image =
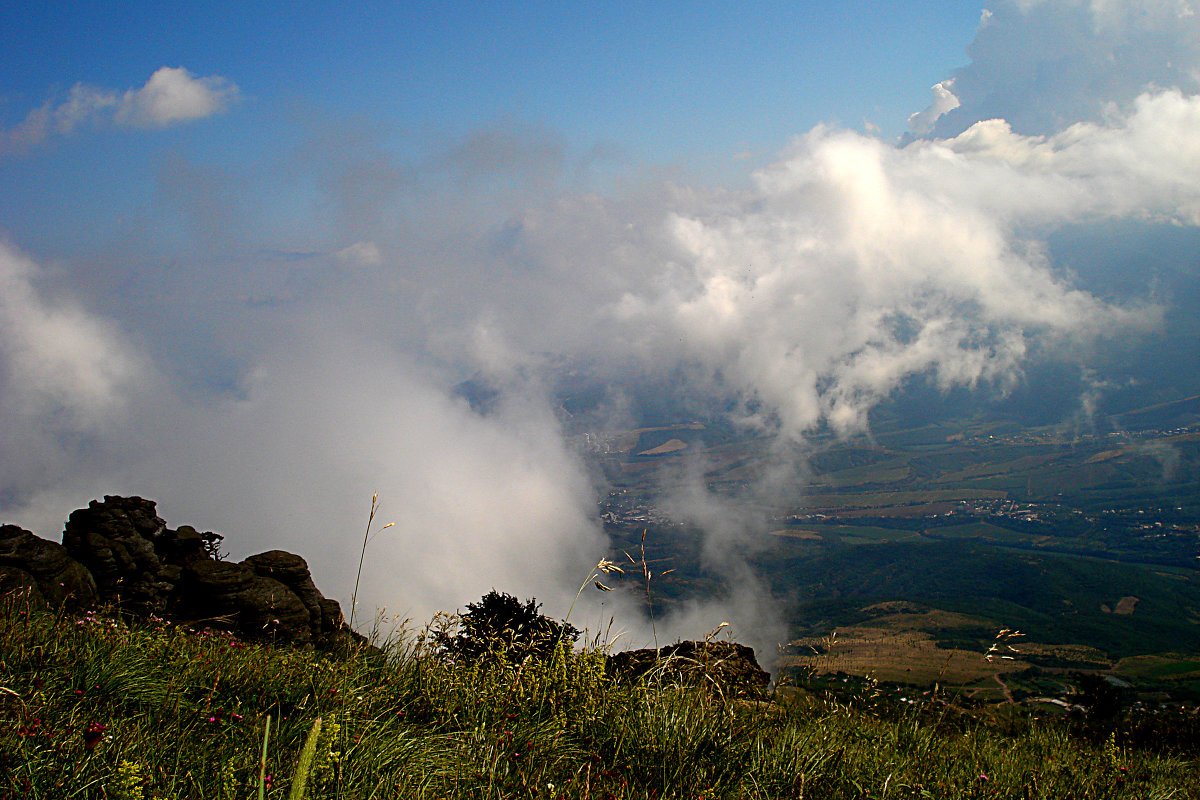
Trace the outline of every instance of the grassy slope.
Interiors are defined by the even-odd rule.
[[[251,798],[259,791],[259,759],[268,715],[273,722],[266,763],[266,798],[287,798],[303,741],[319,716],[324,720],[306,796],[313,798],[697,798],[1022,797],[1067,798],[1199,797],[1194,750],[1169,751],[1170,737],[1141,735],[1133,726],[1093,728],[966,715],[935,699],[902,711],[881,707],[868,698],[779,697],[775,703],[751,702],[653,682],[639,687],[615,686],[602,675],[600,653],[566,655],[555,664],[481,669],[444,663],[412,637],[389,647],[389,653],[361,652],[344,659],[241,643],[222,634],[191,634],[167,625],[134,627],[99,616],[52,615],[11,596],[0,601],[0,798]],[[1194,741],[1194,727],[1173,741]]]

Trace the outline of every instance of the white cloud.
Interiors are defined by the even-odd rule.
[[[4,407],[35,419],[50,419],[70,430],[92,430],[125,406],[129,392],[139,373],[138,359],[129,352],[109,321],[93,316],[71,301],[49,301],[33,285],[38,269],[34,263],[11,246],[0,242],[0,386]]]
[[[792,437],[827,422],[844,431],[860,429],[870,408],[912,374],[931,374],[945,387],[1017,380],[1028,349],[1156,325],[1156,309],[1107,305],[1054,276],[1038,238],[1058,226],[1084,220],[1135,218],[1195,223],[1200,194],[1195,139],[1200,100],[1165,91],[1143,97],[1107,124],[1081,124],[1052,137],[1020,136],[1000,121],[981,123],[953,139],[919,142],[902,149],[846,130],[818,128],[796,141],[775,163],[757,173],[747,191],[709,193],[664,189],[656,205],[561,201],[523,216],[511,256],[520,261],[489,314],[490,331],[502,333],[508,352],[556,352],[610,365],[617,374],[634,362],[640,372],[665,374],[684,365],[704,390],[723,392],[778,417]]]
[[[70,90],[67,99],[57,105],[49,101],[30,112],[22,122],[7,131],[0,131],[0,155],[13,152],[24,152],[52,136],[69,134],[82,124],[100,117],[116,106],[117,100],[115,93],[78,84]]]
[[[948,79],[931,87],[932,100],[930,106],[920,112],[916,112],[909,117],[908,124],[910,130],[917,135],[923,135],[931,132],[936,121],[942,116],[960,105],[958,98],[953,94],[953,79]]]
[[[1138,96],[1127,114],[1114,112],[1106,124],[1079,122],[1052,136],[1021,136],[1001,119],[978,123],[950,141],[912,144],[913,149],[933,153],[945,149],[970,158],[978,174],[987,177],[995,193],[982,199],[989,211],[1031,224],[1044,217],[1051,222],[1090,217],[1128,217],[1200,225],[1200,142],[1188,132],[1200,124],[1200,95],[1185,96],[1176,89]]]
[[[1200,90],[1200,18],[1187,0],[992,0],[968,51],[972,63],[955,73],[954,91],[962,105],[942,115],[929,135],[944,138],[958,134],[976,122],[991,119],[1006,119],[1015,131],[1025,134],[1051,134],[1079,121],[1102,122],[1113,105],[1125,111],[1135,98],[1149,91],[1177,88],[1187,95]]]
[[[12,500],[43,492],[57,496],[106,458],[105,445],[112,433],[123,426],[137,394],[149,378],[144,360],[125,340],[110,321],[94,315],[70,299],[50,297],[36,286],[41,269],[9,244],[0,242],[0,453],[0,492]]]
[[[1137,323],[1137,312],[1108,307],[1058,281],[1013,232],[1014,224],[1041,223],[1083,213],[1124,213],[1130,209],[1114,195],[1115,208],[1098,208],[1088,180],[1053,171],[1027,173],[997,161],[994,150],[968,155],[955,151],[953,142],[899,149],[848,131],[817,129],[797,142],[778,162],[757,174],[754,191],[694,210],[678,208],[666,233],[677,249],[676,269],[648,291],[628,292],[608,307],[630,336],[656,337],[641,349],[690,361],[743,397],[753,399],[778,414],[786,431],[797,436],[825,421],[847,431],[862,427],[866,411],[910,375],[931,371],[947,386],[1015,377],[1031,335],[1094,336],[1108,326]],[[1053,194],[1031,212],[1024,202],[1030,191],[1047,187]],[[1111,175],[1089,176],[1102,185]],[[1071,160],[1065,146],[1059,159]]]
[[[139,89],[126,91],[121,97],[114,119],[117,124],[141,127],[164,127],[171,124],[201,119],[222,112],[238,95],[238,87],[220,76],[197,77],[184,68],[162,67],[155,71],[145,85]]]
[[[606,548],[591,513],[596,499],[581,465],[566,447],[545,398],[516,397],[488,418],[475,413],[436,376],[377,341],[296,320],[262,352],[244,398],[168,414],[151,433],[164,446],[130,473],[142,492],[167,502],[171,520],[205,525],[229,534],[229,544],[243,554],[272,546],[292,547],[308,557],[326,591],[348,598],[371,493],[378,490],[382,505],[380,525],[393,520],[397,524],[371,542],[362,592],[368,620],[379,605],[424,621],[436,610],[453,610],[495,588],[539,597],[561,616],[572,592]],[[219,511],[207,498],[223,498]]]
[[[197,77],[183,68],[163,67],[155,71],[144,86],[122,92],[80,83],[73,86],[65,100],[57,103],[49,101],[30,112],[22,122],[0,134],[0,155],[24,152],[53,136],[70,134],[82,126],[90,124],[113,124],[124,127],[159,128],[203,118],[222,112],[239,96],[238,86],[219,76]]]
[[[377,267],[383,265],[383,258],[380,248],[376,243],[368,241],[358,241],[336,252],[335,256],[340,262],[358,266],[372,266]]]
[[[8,246],[0,247],[0,449],[6,454],[0,469],[5,521],[24,525],[53,537],[70,510],[104,494],[139,494],[160,501],[160,513],[175,525],[187,523],[221,531],[235,558],[272,547],[289,547],[308,558],[323,589],[347,601],[370,494],[376,489],[396,526],[372,542],[362,593],[368,616],[379,605],[424,619],[439,609],[453,610],[495,587],[538,597],[561,616],[587,570],[607,550],[594,516],[595,494],[582,465],[567,445],[546,396],[511,384],[505,401],[487,418],[473,412],[437,373],[388,347],[386,333],[348,320],[333,324],[317,306],[283,319],[269,314],[253,321],[254,364],[239,393],[201,398],[163,376],[106,322],[75,304],[47,299],[34,287],[41,267]],[[397,581],[397,564],[415,564]]]
[[[167,270],[150,263],[139,282],[154,282],[161,329],[144,307],[124,321],[146,342],[164,342],[151,371],[96,317],[47,300],[33,289],[29,260],[10,257],[7,326],[42,332],[39,355],[20,366],[89,421],[88,436],[109,457],[79,462],[74,444],[55,452],[21,442],[4,475],[13,521],[62,520],[71,508],[103,493],[139,493],[159,500],[165,518],[224,532],[239,555],[270,547],[292,548],[310,559],[323,590],[347,600],[368,498],[377,489],[395,526],[372,543],[363,602],[419,617],[474,600],[491,587],[544,600],[552,613],[563,614],[588,567],[605,554],[588,473],[567,444],[541,380],[560,364],[592,365],[618,396],[629,376],[668,375],[681,395],[743,401],[743,414],[795,441],[822,423],[843,431],[862,430],[871,408],[913,374],[929,375],[943,386],[1006,385],[1019,379],[1030,349],[1082,343],[1155,325],[1156,310],[1105,303],[1056,276],[1039,239],[1065,222],[1129,217],[1197,221],[1197,98],[1167,91],[1143,95],[1127,110],[1047,136],[1020,135],[1002,122],[983,122],[956,136],[897,148],[870,136],[822,126],[799,138],[743,189],[714,191],[651,180],[619,197],[563,191],[513,210],[494,208],[495,186],[481,179],[477,196],[456,179],[444,187],[410,173],[421,192],[405,216],[376,212],[370,239],[303,240],[303,266],[230,258],[230,242],[204,241],[224,257]],[[709,533],[712,558],[724,558],[732,586],[753,587],[734,553],[758,528],[701,494],[680,505]],[[763,594],[743,590],[724,605],[705,604],[676,621],[673,635],[696,635],[727,619],[747,630],[764,614]],[[203,395],[165,378],[221,354],[222,342],[245,367],[226,393]],[[481,368],[500,389],[495,410],[479,415],[449,391],[456,378]],[[0,430],[22,431],[44,405],[4,403]],[[237,303],[248,287],[271,302]],[[254,230],[255,208],[247,205],[245,230]]]

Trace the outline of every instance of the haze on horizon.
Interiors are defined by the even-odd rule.
[[[566,438],[550,388],[565,365],[607,386],[612,425],[629,421],[632,384],[668,374],[680,390],[776,437],[784,453],[821,427],[846,435],[865,431],[870,411],[916,375],[940,387],[999,393],[1020,385],[1031,359],[1057,358],[1085,377],[1108,344],[1159,332],[1173,300],[1155,293],[1155,241],[1200,226],[1200,17],[1188,0],[997,0],[987,3],[765,3],[746,10],[694,4],[667,11],[567,4],[508,12],[466,3],[413,12],[379,4],[332,14],[310,5],[216,5],[164,21],[148,6],[0,11],[7,37],[0,90],[0,515],[45,536],[55,536],[70,510],[106,493],[155,498],[165,519],[225,533],[236,557],[278,546],[304,554],[325,594],[348,600],[371,493],[395,527],[372,542],[363,602],[421,620],[500,588],[564,613],[588,568],[608,552],[595,512],[599,486]],[[694,637],[726,619],[743,628],[763,627],[771,602],[731,554],[756,531],[697,484],[677,498],[679,511],[706,531],[714,558],[729,558],[730,596],[686,611],[671,630]],[[1096,288],[1082,231],[1136,231],[1146,260],[1127,264],[1119,295]],[[496,403],[481,413],[454,392],[470,376],[496,389]],[[617,613],[636,629],[639,612],[611,599],[583,622]],[[760,488],[766,494],[789,482],[773,473]]]

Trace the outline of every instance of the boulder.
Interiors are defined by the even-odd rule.
[[[55,606],[67,603],[82,607],[94,606],[100,600],[96,585],[89,571],[72,558],[62,545],[39,538],[32,533],[14,525],[2,525],[0,529],[0,593],[21,589],[28,590],[32,596]]]
[[[258,577],[278,582],[284,586],[299,599],[307,614],[307,625],[310,630],[318,631],[322,629],[323,612],[320,603],[322,596],[313,582],[306,562],[302,557],[282,550],[273,550],[248,557],[242,562]]]
[[[278,581],[299,599],[308,614],[307,625],[314,638],[314,644],[323,649],[333,649],[346,643],[345,638],[351,631],[346,624],[339,603],[324,597],[314,584],[307,564],[302,557],[282,550],[273,550],[248,557],[242,563],[252,569],[258,578]]]
[[[684,641],[657,649],[646,649],[627,651],[610,655],[608,663],[609,672],[620,680],[638,680],[655,673],[663,679],[702,687],[726,696],[749,698],[758,698],[765,695],[771,676],[760,667],[752,648],[734,642],[702,641]]]
[[[172,616],[187,622],[235,629],[243,637],[251,639],[271,639],[301,646],[313,644],[314,634],[308,610],[297,595],[279,581],[258,575],[249,564],[199,560],[188,565],[183,571],[176,593]]]

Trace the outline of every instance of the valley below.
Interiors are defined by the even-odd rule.
[[[727,592],[731,573],[713,560],[703,525],[680,514],[680,497],[699,486],[742,523],[735,549],[773,594],[790,633],[777,654],[759,654],[781,681],[815,688],[836,682],[911,701],[915,690],[950,692],[967,701],[1035,704],[1049,712],[1069,708],[1091,676],[1130,703],[1198,703],[1200,692],[1200,398],[1187,396],[1079,425],[1023,425],[994,414],[957,415],[922,423],[884,409],[869,434],[851,440],[818,434],[796,452],[781,453],[775,442],[718,421],[698,420],[578,437],[580,446],[613,488],[601,504],[600,515],[614,548],[636,555],[642,547],[654,574],[673,570],[653,585],[654,602],[664,611],[694,598]],[[788,499],[765,498],[759,488],[765,475],[787,474]]]

